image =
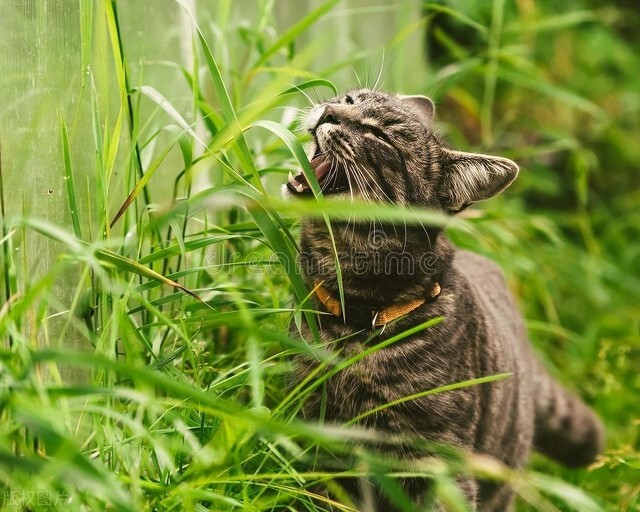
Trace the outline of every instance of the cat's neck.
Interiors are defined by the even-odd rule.
[[[303,223],[300,264],[309,286],[314,287],[321,283],[328,292],[339,297],[340,279],[346,302],[373,308],[431,296],[435,284],[442,283],[450,266],[453,250],[445,235],[435,229],[400,226],[372,226],[337,224],[333,226],[333,241],[325,225],[320,221],[309,221]],[[336,252],[339,260],[339,274],[336,266]]]

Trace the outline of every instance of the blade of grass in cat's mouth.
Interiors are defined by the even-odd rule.
[[[324,155],[318,155],[310,160],[311,167],[314,171],[324,194],[329,194],[341,192],[349,189],[349,182],[344,168],[328,156]],[[311,189],[307,180],[301,170],[295,175],[290,173],[287,185],[290,191],[298,194],[311,193]]]

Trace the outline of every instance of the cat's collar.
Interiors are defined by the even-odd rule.
[[[401,317],[410,313],[427,302],[435,300],[441,293],[441,285],[436,281],[427,297],[398,303],[379,310],[359,307],[355,308],[353,307],[346,308],[361,318],[352,318],[353,315],[345,315],[345,320],[356,320],[357,325],[365,322],[359,321],[364,314],[370,314],[368,320],[372,329],[386,326],[389,323]],[[314,291],[318,299],[324,306],[328,312],[337,317],[343,317],[343,310],[340,300],[332,296],[328,289],[323,285],[323,281],[316,281],[314,284]]]

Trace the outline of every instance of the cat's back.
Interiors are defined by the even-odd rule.
[[[453,264],[456,270],[462,275],[472,284],[480,286],[480,288],[488,291],[495,290],[506,287],[506,282],[504,274],[500,267],[494,262],[486,257],[466,250],[456,249],[453,258]]]
[[[521,467],[527,459],[532,444],[534,421],[534,397],[532,393],[532,370],[530,362],[533,356],[528,341],[524,321],[515,300],[508,287],[503,271],[493,262],[487,258],[467,251],[456,250],[453,261],[454,273],[465,283],[459,289],[470,295],[471,308],[465,314],[474,315],[482,326],[482,332],[476,340],[478,347],[477,356],[482,360],[480,364],[484,374],[511,373],[510,379],[493,383],[486,387],[482,396],[484,416],[479,420],[475,449],[483,453],[487,453],[515,467]],[[486,510],[502,510],[487,505],[493,500],[501,501],[501,496],[489,496],[490,493],[481,497],[487,506]],[[509,421],[496,421],[497,418],[509,418]]]
[[[504,273],[498,265],[486,257],[464,250],[455,250],[453,261],[455,273],[463,279],[473,297],[475,313],[485,319],[485,324],[491,332],[487,333],[490,337],[517,339],[523,342],[526,338],[526,331],[522,317],[516,302],[507,284]]]

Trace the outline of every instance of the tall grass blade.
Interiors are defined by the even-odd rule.
[[[232,136],[238,149],[238,155],[240,159],[242,167],[254,177],[253,184],[264,194],[265,192],[250,151],[246,141],[242,133],[242,130],[223,79],[216,61],[207,42],[198,26],[196,25],[197,36],[204,53],[206,62],[216,95],[220,103],[224,118],[229,127]]]
[[[7,309],[11,308],[12,288],[11,284],[12,282],[11,269],[13,268],[10,250],[10,235],[8,231],[8,223],[5,206],[5,195],[3,169],[2,146],[2,141],[0,138],[0,228],[2,251],[4,292],[5,298],[5,306]],[[7,341],[10,348],[13,343],[11,335],[9,335]]]
[[[403,397],[392,401],[374,408],[359,415],[350,420],[347,424],[349,425],[354,424],[367,417],[394,406],[420,398],[436,394],[492,382],[500,381],[512,376],[512,373],[502,373],[485,377],[470,379],[463,381],[420,392]]]
[[[483,25],[474,20],[459,10],[454,9],[438,3],[426,3],[425,8],[427,12],[431,11],[445,14],[473,29],[484,36],[488,36],[489,30]]]
[[[516,70],[507,69],[503,67],[498,71],[498,75],[504,80],[509,82],[519,87],[537,92],[561,104],[569,105],[590,115],[599,120],[605,120],[607,116],[601,107],[577,94],[538,76]]]
[[[64,119],[61,119],[60,130],[61,128],[62,146],[62,150],[64,162],[65,181],[70,214],[74,233],[77,239],[83,239],[80,223],[79,215],[79,211],[75,186],[75,179],[72,164],[69,145],[68,133]]]
[[[531,483],[544,493],[549,494],[558,498],[572,510],[576,512],[604,512],[604,509],[592,498],[580,489],[558,479],[550,476],[538,473],[530,474]]]
[[[208,304],[196,293],[182,285],[135,261],[120,255],[107,249],[97,249],[95,252],[96,257],[101,261],[121,270],[123,270],[148,278],[175,288],[183,292],[192,297],[201,303],[208,306]]]
[[[203,141],[175,108],[160,91],[151,86],[145,85],[131,91],[132,93],[138,91],[150,99],[166,112],[176,123],[180,127],[202,146],[203,148],[207,149],[207,144]]]
[[[203,304],[207,304],[199,295],[180,284],[137,262],[126,257],[104,248],[95,248],[93,251],[97,259],[103,263],[107,264],[113,268],[126,271],[158,282],[175,288],[187,294]],[[29,227],[40,234],[57,241],[67,246],[70,251],[76,255],[83,256],[92,249],[90,245],[83,241],[70,236],[68,232],[57,226],[47,222],[36,219],[22,218],[20,223]]]
[[[154,160],[137,182],[135,186],[118,210],[109,224],[112,229],[115,225],[137,198],[141,192],[144,193],[149,182],[157,170],[172,150],[177,138],[161,152]]]
[[[289,45],[301,34],[305,32],[308,28],[319,20],[323,16],[327,13],[337,4],[339,0],[330,0],[325,2],[305,16],[291,27],[269,48],[264,52],[254,66],[254,69],[262,66],[275,54],[281,49]]]
[[[309,89],[313,89],[321,87],[326,87],[332,90],[333,94],[336,95],[338,94],[338,90],[334,83],[328,80],[320,78],[314,78],[316,79],[311,79],[290,87],[284,91],[279,94],[279,96],[283,96],[300,93],[302,91]]]
[[[134,508],[128,494],[112,473],[94,461],[90,460],[76,448],[71,440],[53,427],[49,416],[45,411],[17,404],[13,408],[17,420],[24,425],[44,443],[47,454],[51,459],[43,473],[54,472],[64,472],[67,482],[86,492],[97,494],[103,499],[111,504],[114,510],[122,512],[132,512]]]
[[[105,11],[107,19],[107,26],[110,34],[112,50],[114,55],[114,60],[122,104],[120,109],[116,126],[118,129],[114,135],[113,141],[119,141],[119,128],[124,115],[128,117],[129,136],[133,151],[134,156],[133,161],[140,179],[142,179],[144,174],[140,149],[135,135],[136,119],[131,94],[127,66],[127,62],[125,58],[120,25],[117,7],[117,0],[105,0]],[[144,199],[146,204],[150,204],[151,200],[150,193],[145,186],[142,190]],[[111,163],[115,161],[115,151],[109,161]]]
[[[265,120],[254,123],[253,127],[262,127],[272,132],[280,138],[287,146],[298,162],[301,166],[315,197],[322,197],[322,191],[315,174],[310,165],[303,149],[296,137],[288,130],[281,125],[274,122]],[[342,310],[345,311],[344,294],[341,269],[333,232],[329,215],[325,213],[323,217],[331,239],[336,274]]]

